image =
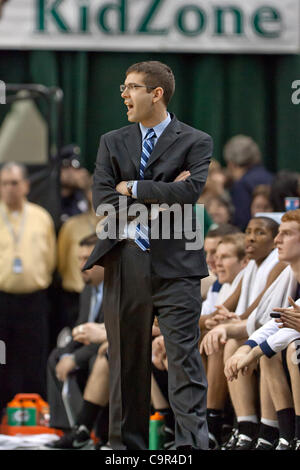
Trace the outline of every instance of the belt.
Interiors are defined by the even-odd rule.
[[[147,250],[142,250],[135,242],[133,239],[127,238],[129,239],[124,239],[123,241],[127,243],[130,246],[134,247],[140,251],[143,251],[150,252],[150,248],[146,249]]]

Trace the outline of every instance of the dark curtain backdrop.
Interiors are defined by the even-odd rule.
[[[176,92],[169,109],[181,120],[212,135],[215,143],[214,157],[222,162],[222,148],[227,139],[238,133],[250,135],[258,142],[262,149],[266,166],[273,171],[284,169],[300,171],[300,106],[293,105],[291,101],[292,90],[291,85],[294,80],[300,79],[300,56],[252,55],[226,55],[155,53],[79,52],[27,51],[0,51],[0,79],[8,83],[39,83],[48,86],[60,86],[64,91],[63,143],[77,142],[82,150],[82,162],[89,170],[93,171],[100,134],[127,124],[125,107],[120,99],[119,86],[124,80],[124,72],[128,66],[135,62],[152,59],[164,61],[173,68],[176,78]]]

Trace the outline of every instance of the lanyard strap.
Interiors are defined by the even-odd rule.
[[[13,239],[15,246],[19,246],[18,245],[23,235],[24,231],[27,208],[27,206],[25,203],[22,218],[20,225],[19,232],[15,234],[13,227],[6,214],[3,210],[1,206],[0,207],[0,214],[2,218],[4,223],[8,229]]]

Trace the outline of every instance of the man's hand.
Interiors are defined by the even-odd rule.
[[[60,359],[56,366],[56,377],[61,381],[65,381],[69,373],[76,369],[76,364],[72,356],[73,355],[66,355]]]
[[[122,181],[116,185],[116,191],[125,196],[130,196],[130,195],[127,188],[127,182],[129,181]],[[184,181],[192,174],[188,171],[182,171],[174,180],[174,182],[183,181]]]
[[[106,329],[104,323],[99,324],[97,323],[85,323],[74,328],[72,332],[73,338],[74,340],[82,343],[86,345],[93,343],[101,343],[107,340],[107,336]]]
[[[235,312],[231,312],[223,305],[219,305],[215,306],[216,310],[217,310],[217,314],[213,317],[219,322],[235,319],[239,319],[239,316],[234,313]]]
[[[297,304],[295,302],[291,297],[288,297],[291,307],[287,308],[274,308],[273,310],[280,313],[281,317],[280,318],[275,320],[276,322],[280,324],[279,327],[281,328],[285,327],[295,329],[295,330],[300,332],[300,306]]]
[[[214,328],[205,335],[200,345],[200,351],[201,355],[205,351],[206,355],[210,355],[214,353],[219,351],[220,347],[220,345],[224,345],[226,343],[227,339],[227,332],[225,327],[221,325],[218,326]]]
[[[174,182],[183,181],[184,181],[192,174],[188,171],[182,171],[174,180]]]
[[[161,332],[159,326],[157,316],[156,318],[155,316],[154,321],[152,328],[152,336],[160,336],[161,334]]]
[[[162,335],[160,335],[153,340],[152,345],[152,361],[155,366],[160,370],[167,370],[168,366],[166,352],[165,346],[164,339]]]
[[[238,378],[238,373],[240,372],[244,375],[250,374],[256,367],[258,358],[263,355],[262,351],[258,346],[254,348],[249,350],[249,346],[242,346],[232,357],[227,360],[225,366],[224,373],[228,381],[232,381]]]
[[[215,327],[221,323],[223,323],[229,321],[238,321],[241,319],[234,312],[230,312],[224,305],[217,305],[219,306],[215,306],[217,313],[215,313],[212,317],[205,320],[205,328],[209,330]]]
[[[233,381],[233,380],[238,378],[238,374],[239,370],[238,365],[243,364],[243,367],[246,368],[248,364],[247,359],[247,353],[236,353],[228,359],[225,364],[224,373],[228,381]]]
[[[122,195],[126,196],[130,196],[130,195],[127,188],[127,181],[121,181],[116,187],[116,191],[120,193]]]

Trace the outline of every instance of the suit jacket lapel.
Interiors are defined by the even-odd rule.
[[[179,122],[174,115],[171,121],[158,140],[148,161],[146,167],[147,168],[153,164],[167,149],[170,146],[178,139],[178,135],[181,131]],[[139,175],[141,157],[142,147],[142,141],[141,132],[138,124],[137,123],[128,127],[126,132],[124,141],[129,155],[135,166],[137,171],[137,175]]]
[[[153,164],[178,138],[180,131],[180,127],[179,122],[174,115],[172,120],[160,137],[157,142],[147,163],[146,168],[147,168]]]
[[[138,124],[133,124],[127,128],[127,130],[124,141],[130,158],[133,162],[137,170],[137,174],[139,175],[141,157],[142,141],[141,132]]]

